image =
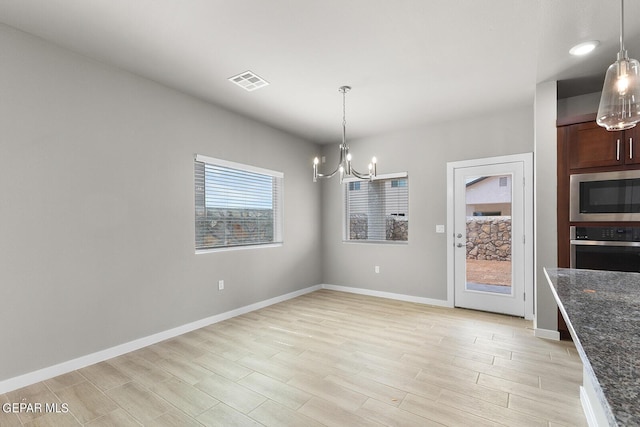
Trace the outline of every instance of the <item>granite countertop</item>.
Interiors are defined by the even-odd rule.
[[[546,273],[577,349],[581,356],[586,371],[595,378],[594,385],[612,425],[640,425],[640,273],[547,268]]]

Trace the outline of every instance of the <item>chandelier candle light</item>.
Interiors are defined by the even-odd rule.
[[[628,54],[624,46],[624,0],[621,0],[620,41],[620,50],[617,56],[617,60],[607,69],[596,120],[597,124],[609,131],[620,131],[634,127],[640,119],[640,63],[634,59],[629,59]]]
[[[346,140],[346,93],[351,90],[351,86],[342,86],[337,90],[343,94],[343,103],[342,142],[340,145],[340,154],[337,168],[331,174],[323,174],[318,172],[319,157],[315,157],[313,163],[313,181],[317,182],[318,178],[331,178],[339,172],[340,182],[342,183],[345,176],[349,177],[352,176],[361,180],[373,180],[377,175],[377,160],[374,156],[371,162],[368,166],[368,173],[361,173],[351,166],[352,158]]]

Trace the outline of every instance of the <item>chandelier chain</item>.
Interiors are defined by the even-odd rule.
[[[342,124],[344,129],[346,126],[346,90],[344,90],[342,91],[343,97],[343,120]]]

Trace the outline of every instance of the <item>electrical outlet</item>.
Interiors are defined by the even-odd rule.
[[[380,273],[380,267],[376,265],[374,268],[375,273],[378,274]]]
[[[219,280],[218,282],[218,286],[219,290],[224,290],[224,280]]]
[[[445,233],[445,225],[438,224],[437,226],[436,224],[436,233]]]

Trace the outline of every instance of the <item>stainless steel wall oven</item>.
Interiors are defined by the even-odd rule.
[[[571,237],[570,244],[570,268],[634,272],[640,272],[640,227],[614,226],[597,227],[593,226],[570,226],[570,233]]]

